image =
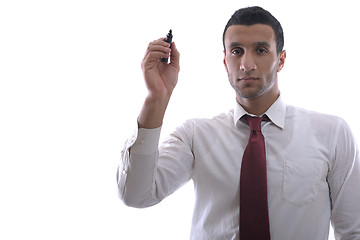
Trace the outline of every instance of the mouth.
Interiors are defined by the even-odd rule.
[[[255,77],[250,76],[246,76],[241,78],[238,80],[243,81],[252,81],[260,79]]]

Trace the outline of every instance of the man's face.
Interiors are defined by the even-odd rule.
[[[287,52],[283,51],[278,55],[276,51],[276,39],[274,31],[269,25],[261,24],[249,25],[251,26],[239,25],[232,25],[226,30],[224,41],[226,50],[225,51],[224,63],[226,68],[231,86],[235,89],[238,101],[241,102],[241,98],[252,99],[257,98],[266,93],[274,94],[278,94],[277,78],[277,74],[283,67]]]

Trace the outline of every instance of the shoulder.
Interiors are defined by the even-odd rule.
[[[309,110],[302,108],[289,105],[287,106],[286,119],[288,121],[292,121],[297,124],[307,125],[310,127],[314,126],[323,128],[334,127],[339,127],[339,125],[346,124],[344,120],[340,117],[335,115],[328,114],[315,111]]]
[[[224,112],[216,115],[212,117],[196,118],[192,118],[185,121],[181,126],[177,127],[176,131],[180,131],[184,132],[184,131],[191,135],[194,134],[202,132],[205,133],[215,132],[226,131],[226,129],[234,129],[234,110],[230,110],[226,113]]]
[[[212,117],[208,118],[196,118],[190,119],[184,124],[190,124],[197,128],[210,127],[229,126],[234,125],[234,111],[232,110],[230,110],[226,113],[224,112],[216,115]]]
[[[296,130],[297,133],[302,132],[308,134],[309,138],[314,137],[323,141],[329,141],[335,143],[339,141],[353,141],[355,140],[352,132],[347,122],[342,118],[338,116],[319,112],[308,110],[301,108],[292,106],[288,106],[287,111],[286,117],[286,121],[285,125],[290,126],[290,129]]]
[[[227,113],[221,113],[210,118],[192,118],[187,120],[180,125],[170,134],[170,138],[182,139],[183,142],[187,141],[191,143],[194,136],[202,136],[205,138],[212,136],[215,134],[219,134],[225,130],[230,128],[234,125],[233,120],[233,110],[231,110]]]
[[[342,152],[343,154],[354,153],[356,148],[356,140],[347,122],[342,118],[338,116],[304,109],[292,106],[288,106],[286,115],[285,130],[288,134],[293,136],[297,141],[297,143],[303,146],[305,145],[310,148],[314,147],[322,151],[322,155],[327,152],[330,159],[334,159],[334,154]]]

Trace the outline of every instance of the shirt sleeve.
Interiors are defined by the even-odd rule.
[[[160,136],[161,128],[151,129],[139,129],[135,131],[134,135],[127,140],[121,155],[121,163],[118,169],[117,178],[119,193],[120,197],[126,205],[141,208],[151,206],[158,203],[188,181],[191,177],[193,162],[194,158],[191,150],[192,134],[191,126],[183,124],[162,143],[160,147],[158,145]]]
[[[338,130],[338,137],[335,139],[336,143],[334,157],[328,179],[330,188],[332,204],[332,214],[331,218],[333,227],[335,232],[335,236],[337,240],[360,240],[360,189],[359,185],[360,181],[360,160],[359,149],[348,125],[343,121],[342,121]]]

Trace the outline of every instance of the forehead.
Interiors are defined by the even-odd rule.
[[[244,25],[233,25],[229,27],[226,31],[224,38],[225,45],[227,49],[232,43],[238,43],[244,46],[251,45],[258,42],[266,42],[271,46],[276,48],[276,40],[275,33],[271,26],[263,24],[255,24],[250,26]]]

